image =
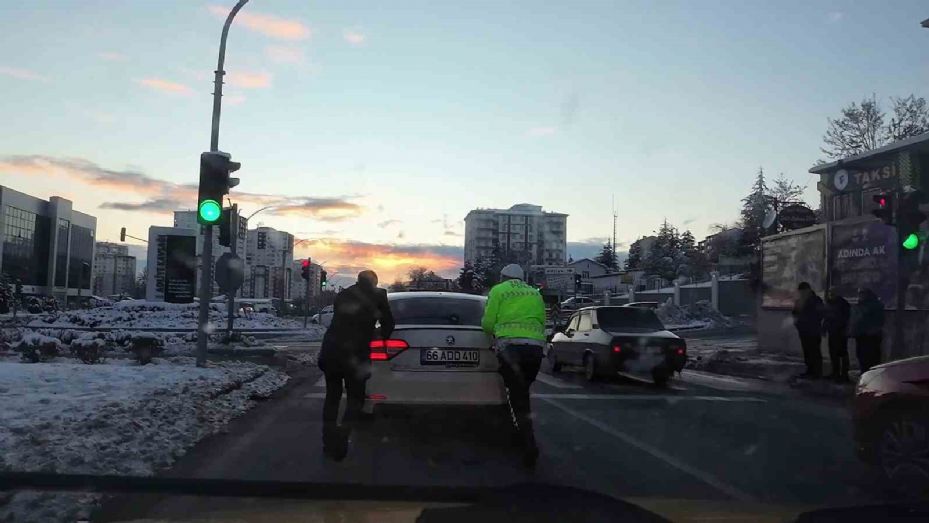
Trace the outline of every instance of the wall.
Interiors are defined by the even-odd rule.
[[[719,280],[719,301],[718,308],[721,313],[730,316],[740,316],[744,315],[755,316],[757,311],[757,300],[756,295],[753,291],[749,280]]]

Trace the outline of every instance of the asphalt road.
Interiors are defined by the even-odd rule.
[[[811,508],[869,503],[883,497],[868,469],[855,458],[847,410],[841,403],[768,390],[756,382],[687,372],[667,389],[625,378],[590,384],[571,370],[553,376],[544,371],[532,388],[537,434],[542,454],[535,472],[524,469],[507,435],[500,411],[432,408],[386,413],[353,433],[349,456],[339,464],[323,458],[320,441],[323,382],[317,368],[307,365],[278,395],[231,423],[228,433],[201,442],[168,473],[172,476],[377,484],[499,486],[531,481],[579,487],[655,508],[668,516],[667,500],[674,500],[678,510],[692,502],[726,507],[749,506],[783,516]],[[206,501],[194,497],[170,498],[140,496],[117,498],[106,504],[94,520],[107,521],[136,517],[173,517],[187,513]]]

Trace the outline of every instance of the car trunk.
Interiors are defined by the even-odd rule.
[[[392,370],[405,371],[448,372],[495,372],[498,368],[496,356],[491,350],[492,339],[477,326],[450,325],[397,325],[390,339],[402,340],[409,344],[407,348],[386,362]]]

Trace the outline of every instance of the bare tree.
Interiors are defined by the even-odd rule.
[[[871,98],[864,98],[860,104],[854,102],[843,108],[841,117],[836,119],[828,118],[828,128],[823,138],[824,146],[820,150],[830,158],[835,159],[845,158],[866,151],[874,149],[883,145],[886,138],[886,131],[884,127],[884,114],[881,110],[874,94]]]
[[[893,106],[893,114],[887,126],[886,137],[888,141],[896,141],[921,134],[929,131],[929,107],[923,97],[916,97],[912,94],[905,98],[891,98]]]
[[[806,187],[794,183],[790,180],[786,178],[784,174],[780,173],[777,178],[774,179],[773,184],[769,189],[769,194],[775,198],[779,202],[799,201]]]

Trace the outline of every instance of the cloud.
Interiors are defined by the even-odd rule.
[[[831,24],[837,23],[843,20],[845,16],[845,12],[836,11],[827,13],[827,22]]]
[[[690,219],[685,219],[682,223],[682,225],[686,226],[696,221],[696,219],[692,218],[688,218]]]
[[[198,196],[197,184],[181,184],[155,178],[137,171],[107,169],[87,160],[37,155],[0,156],[0,173],[41,176],[56,176],[66,179],[69,184],[81,184],[103,190],[121,192],[148,200],[135,204],[153,212],[159,207],[152,202],[159,200],[172,200],[177,204],[173,209],[185,207],[185,201],[193,208]],[[338,221],[353,218],[362,214],[364,209],[346,197],[332,197],[326,198],[255,193],[234,190],[231,197],[239,203],[256,207],[270,207],[266,212],[270,214],[286,216],[309,217],[324,221]],[[161,205],[165,213],[172,210]],[[132,204],[120,202],[123,207]]]
[[[388,219],[390,220],[383,221],[378,223],[377,226],[380,228],[386,228],[393,225],[397,225],[401,223],[400,220],[394,219]]]
[[[166,93],[187,96],[192,95],[194,91],[187,85],[171,81],[158,78],[144,78],[146,79],[136,80],[137,83],[153,90]]]
[[[38,81],[44,81],[48,79],[44,76],[31,70],[1,66],[0,66],[0,75],[6,76],[21,80]]]
[[[457,237],[461,237],[464,235],[463,234],[450,229],[448,229],[443,232],[444,237],[445,236]]]
[[[304,50],[302,48],[289,46],[279,46],[274,45],[265,47],[265,56],[272,62],[280,64],[302,64],[305,60]]]
[[[167,212],[172,212],[180,208],[181,204],[176,200],[169,198],[159,198],[137,203],[127,202],[105,202],[98,207],[102,209],[107,209],[127,211],[144,211]]]
[[[125,61],[128,59],[126,55],[118,52],[100,52],[97,56],[102,59],[107,61],[111,61],[120,62]]]
[[[297,258],[309,255],[315,259],[326,260],[327,269],[343,275],[354,275],[362,269],[371,269],[377,272],[382,282],[388,283],[399,277],[403,278],[411,267],[422,266],[448,276],[456,274],[462,263],[463,247],[428,244],[381,244],[330,238],[302,241],[299,247],[295,248]]]
[[[271,74],[267,72],[234,71],[227,73],[226,78],[227,83],[232,86],[244,89],[254,89],[267,88],[271,86]]]
[[[365,44],[366,40],[366,35],[359,30],[355,29],[348,28],[343,30],[343,39],[351,45],[356,46],[360,46]]]
[[[303,40],[311,37],[311,29],[299,20],[288,19],[271,15],[250,12],[247,7],[236,15],[234,24],[275,39],[286,40]],[[227,6],[211,5],[207,9],[218,18],[225,20],[231,10]]]
[[[230,105],[239,105],[243,103],[247,98],[243,95],[238,93],[234,94],[228,94],[224,93],[223,98],[224,102]]]
[[[534,127],[527,130],[526,135],[532,137],[537,137],[550,136],[556,134],[558,131],[557,127],[551,126],[540,126],[538,127]]]

